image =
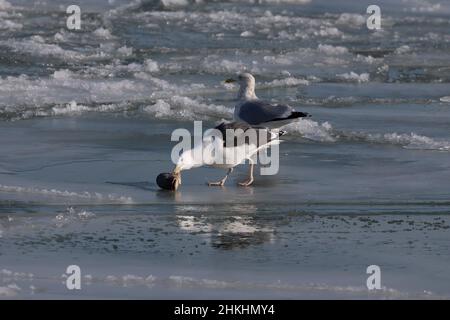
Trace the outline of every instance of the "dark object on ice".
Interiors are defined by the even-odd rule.
[[[156,181],[157,185],[161,188],[166,190],[170,190],[174,191],[178,188],[178,184],[179,184],[177,176],[172,173],[161,173],[157,176]]]

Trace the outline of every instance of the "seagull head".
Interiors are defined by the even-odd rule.
[[[255,92],[255,80],[254,76],[249,73],[242,73],[237,76],[237,79],[232,78],[225,80],[225,83],[231,83],[236,82],[238,83],[240,87],[238,95],[238,99],[241,100],[250,100],[257,99]]]
[[[176,165],[172,173],[175,174],[180,174],[181,171],[189,170],[193,168],[201,167],[205,164],[203,160],[204,154],[203,150],[204,146],[204,143],[200,143],[192,149],[187,150],[183,151],[176,162]]]
[[[182,153],[179,158],[175,167],[173,171],[173,174],[179,174],[184,170],[188,170],[194,167],[195,166],[195,162],[193,157],[192,150],[188,150],[188,151]]]
[[[242,73],[238,75],[237,78],[230,78],[225,80],[225,83],[231,83],[238,82],[240,86],[251,86],[255,87],[255,80],[254,76],[249,73]]]
[[[172,170],[172,174],[175,179],[174,190],[176,191],[181,183],[181,171],[186,170],[188,170],[194,167],[194,163],[191,150],[190,150],[186,152],[183,152],[179,158],[175,167],[173,171]]]

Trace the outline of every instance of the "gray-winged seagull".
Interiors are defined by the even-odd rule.
[[[234,112],[234,120],[247,123],[252,126],[261,126],[269,128],[278,128],[301,118],[311,116],[307,113],[297,111],[290,106],[285,104],[273,104],[269,102],[258,99],[255,93],[255,78],[249,73],[243,73],[238,76],[237,81],[240,86],[238,94],[238,102],[235,107]],[[236,82],[236,79],[227,79],[224,83],[229,83]]]

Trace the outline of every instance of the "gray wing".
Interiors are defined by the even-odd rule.
[[[222,123],[214,128],[221,132],[223,140],[223,146],[228,148],[229,147],[235,147],[239,146],[243,144],[255,143],[258,147],[271,141],[277,138],[285,132],[283,131],[276,133],[268,129],[259,127],[252,127],[248,124],[240,122],[232,122],[230,123]],[[230,138],[233,138],[232,145],[228,145],[231,140],[227,141],[227,129],[234,130],[229,133],[235,134]],[[254,136],[246,134],[246,131],[250,129],[256,130],[255,134]],[[260,141],[261,135],[260,131],[262,131],[266,136],[264,140]],[[256,141],[250,141],[250,137],[256,138]],[[242,130],[235,131],[239,129]]]
[[[294,110],[291,106],[278,104],[274,105],[263,101],[257,100],[255,101],[250,101],[246,102],[241,105],[238,113],[238,117],[242,120],[246,122],[251,125],[256,125],[268,122],[273,121],[289,118],[294,111]]]

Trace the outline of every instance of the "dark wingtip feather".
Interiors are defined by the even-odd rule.
[[[308,113],[304,112],[303,112],[296,111],[292,112],[290,116],[289,115],[288,119],[301,118],[310,117],[312,116]]]
[[[305,112],[293,111],[288,117],[282,118],[277,118],[270,121],[279,121],[293,119],[309,117],[311,117],[311,115]]]

